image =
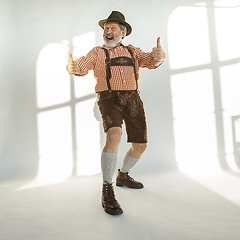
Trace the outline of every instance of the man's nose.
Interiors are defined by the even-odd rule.
[[[105,32],[107,34],[111,34],[112,33],[111,29],[106,29]]]

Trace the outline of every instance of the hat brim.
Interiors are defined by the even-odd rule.
[[[108,18],[110,19],[106,19],[99,21],[99,23],[100,27],[104,29],[104,24],[107,22],[113,21],[118,22],[124,25],[124,27],[125,25],[127,29],[126,36],[130,35],[132,31],[132,27],[126,22],[120,21],[116,19],[112,18]]]

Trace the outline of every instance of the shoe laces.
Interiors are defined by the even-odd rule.
[[[115,196],[112,184],[104,184],[105,186],[106,195],[105,195],[108,201],[113,200],[115,200]]]
[[[127,179],[131,181],[136,181],[134,179],[127,174],[126,177]]]

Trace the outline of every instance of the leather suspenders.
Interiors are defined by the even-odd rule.
[[[110,84],[111,74],[111,66],[133,66],[134,73],[136,82],[136,91],[138,88],[137,76],[135,62],[135,58],[134,58],[132,50],[127,46],[126,47],[129,52],[131,56],[131,58],[124,56],[113,58],[111,59],[109,55],[108,49],[103,48],[105,52],[106,58],[106,79],[109,92],[110,91],[112,91]]]

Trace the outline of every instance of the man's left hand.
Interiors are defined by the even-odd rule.
[[[155,47],[152,49],[152,53],[153,61],[154,65],[157,66],[161,64],[164,60],[166,55],[161,46],[160,41],[160,37],[158,37],[157,42],[157,47]]]

